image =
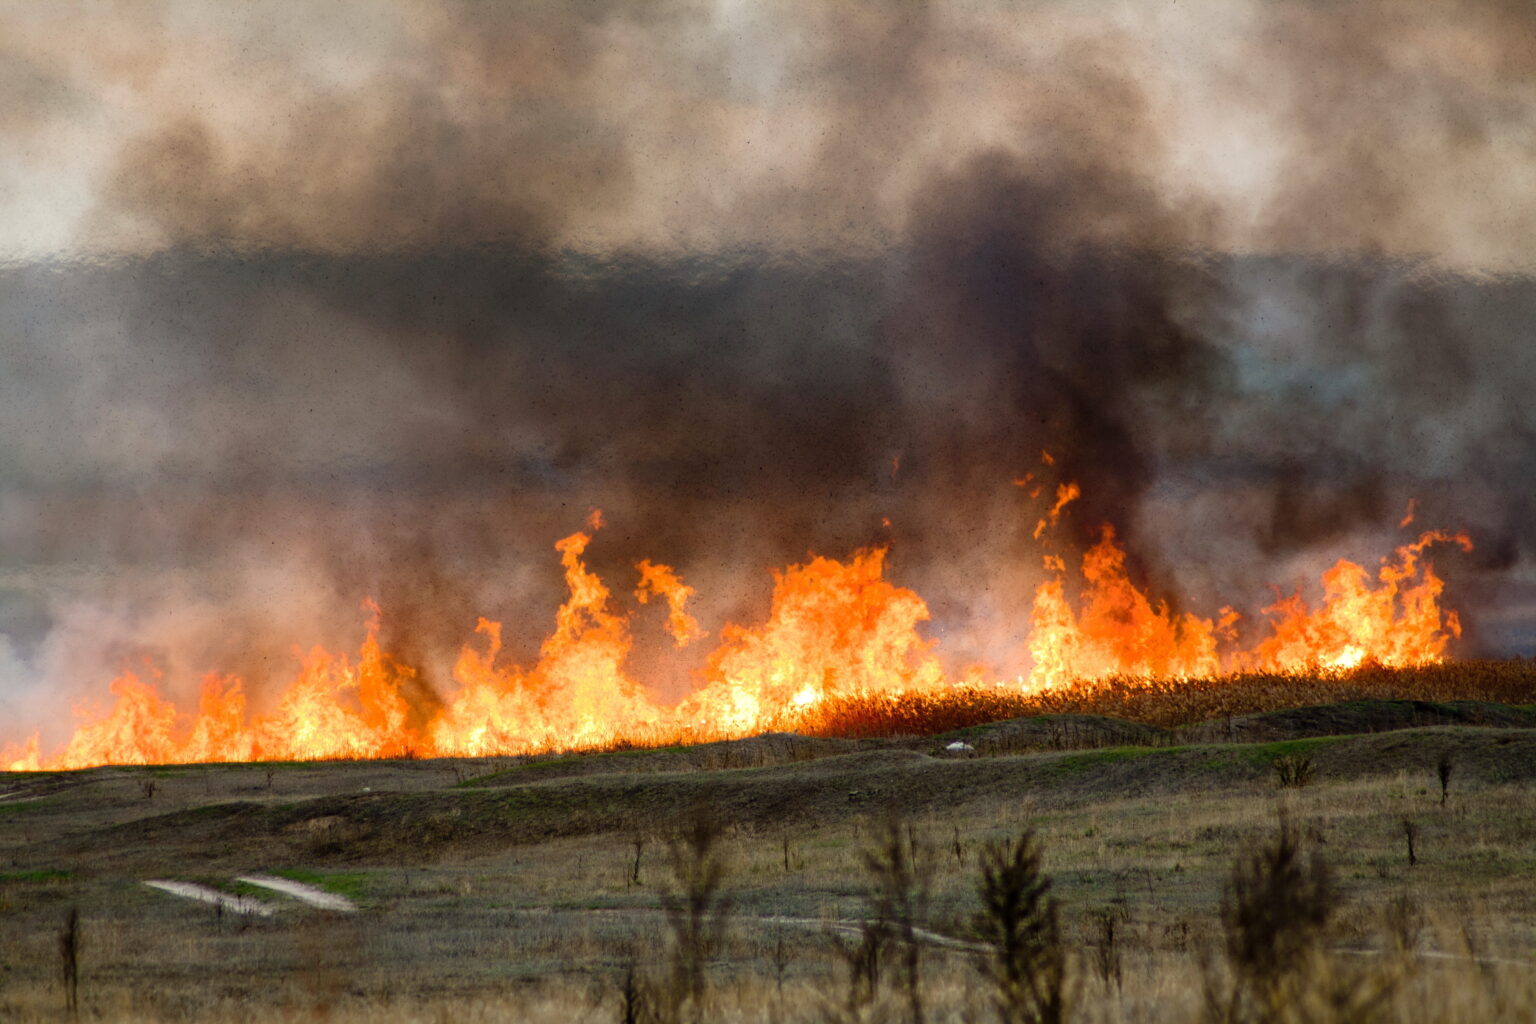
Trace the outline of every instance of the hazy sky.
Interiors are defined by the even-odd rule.
[[[1460,268],[1528,266],[1536,222],[1534,10],[1524,1],[1415,3],[1200,0],[1193,2],[717,3],[245,2],[10,3],[0,4],[0,250],[17,257],[154,249],[178,242],[336,250],[537,236],[575,248],[884,245],[905,231],[923,191],[984,153],[1002,153],[1026,166],[1060,161],[1064,149],[1135,161],[1149,202],[1190,215],[1185,241],[1218,248],[1337,250],[1429,256]],[[1143,203],[1097,229],[1136,238],[1150,213]]]

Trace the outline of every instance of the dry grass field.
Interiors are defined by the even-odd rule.
[[[1136,1021],[1521,1021],[1536,1018],[1536,728],[1531,692],[1485,671],[1479,690],[1392,692],[1327,683],[1242,711],[1256,697],[1191,699],[1189,712],[1136,713],[1129,697],[1035,709],[1036,715],[924,736],[870,727],[861,738],[779,734],[728,743],[508,759],[154,767],[0,775],[0,1019],[139,1021],[967,1021],[1007,1020]],[[1023,917],[1022,977],[1064,997],[1064,1006],[1016,1000],[999,1018],[999,970],[977,881],[1029,829],[1050,891]],[[237,878],[281,874],[351,899],[356,912],[325,911]],[[203,884],[272,912],[250,915],[146,887],[147,879]],[[68,1011],[61,934],[77,909],[78,1010]],[[1253,935],[1279,936],[1255,953]]]

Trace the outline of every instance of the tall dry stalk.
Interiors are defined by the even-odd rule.
[[[72,908],[67,915],[64,928],[59,936],[59,944],[66,1012],[71,1018],[78,1017],[78,957],[80,945],[79,914],[77,908]]]

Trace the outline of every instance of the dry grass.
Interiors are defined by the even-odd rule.
[[[1536,662],[1515,661],[1463,661],[1412,668],[1363,667],[1345,672],[1302,675],[1254,674],[1198,679],[1155,679],[1128,677],[1082,682],[1035,693],[1021,693],[1002,687],[961,688],[931,693],[833,698],[820,707],[815,718],[795,723],[797,730],[808,735],[862,737],[936,734],[1009,718],[1048,714],[1099,715],[1168,728],[1231,717],[1354,700],[1481,701],[1518,705],[1536,703]]]
[[[105,868],[61,877],[37,873],[0,885],[1,1019],[63,1020],[55,935],[69,906],[81,906],[80,1005],[84,1020],[619,1021],[622,971],[633,957],[652,978],[668,975],[672,932],[660,889],[677,884],[660,857],[633,886],[631,834],[605,832],[422,865],[354,864],[340,880],[356,888],[364,910],[354,920],[297,910],[243,925],[159,896]],[[1111,794],[1066,806],[1042,796],[967,803],[902,827],[898,847],[944,846],[918,925],[963,939],[983,905],[975,889],[985,848],[1033,826],[1060,906],[1061,931],[1082,986],[1070,1020],[1087,1022],[1196,1021],[1204,1014],[1202,961],[1220,955],[1220,899],[1238,849],[1274,834],[1276,790],[1253,783],[1123,800]],[[1442,809],[1431,757],[1419,773],[1340,781],[1328,777],[1283,797],[1298,831],[1327,855],[1343,895],[1323,964],[1341,974],[1411,949],[1415,969],[1384,1010],[1390,1020],[1527,1020],[1536,1006],[1530,963],[1536,952],[1536,799],[1526,784],[1493,784],[1468,776]],[[732,869],[721,886],[737,909],[730,930],[706,962],[712,1021],[810,1022],[824,1019],[827,993],[845,985],[831,952],[832,924],[868,915],[869,876],[860,856],[881,834],[874,820],[849,819],[793,832],[787,859],[784,833],[738,830],[722,835],[720,851]],[[921,999],[929,1024],[992,1019],[970,955],[931,947],[921,961]],[[1119,985],[1086,967],[1108,910],[1118,914]],[[892,983],[869,1002],[866,1019],[907,1020],[910,994]],[[1410,814],[1421,824],[1419,863],[1410,869],[1402,856],[1401,820]],[[167,858],[195,873],[196,851],[166,851]]]
[[[861,1019],[947,1024],[995,1019],[995,998],[965,946],[986,903],[977,886],[989,852],[1033,829],[1041,881],[1048,875],[1072,996],[1069,1020],[1089,1024],[1208,1020],[1208,993],[1225,979],[1222,898],[1235,896],[1234,852],[1258,849],[1275,835],[1276,806],[1285,806],[1296,839],[1326,857],[1339,898],[1308,958],[1309,983],[1281,1004],[1324,1024],[1341,1019],[1325,1002],[1366,979],[1386,979],[1371,1018],[1403,1022],[1536,1020],[1536,794],[1524,730],[1435,728],[1321,744],[1257,744],[948,760],[906,751],[868,759],[869,778],[835,785],[818,813],[737,820],[690,861],[683,847],[668,848],[661,799],[703,786],[790,785],[858,769],[864,757],[806,761],[832,740],[780,739],[783,750],[747,746],[574,759],[610,781],[588,797],[614,804],[613,823],[580,834],[528,833],[514,843],[447,843],[426,857],[400,842],[333,851],[309,834],[230,832],[212,810],[235,799],[280,808],[323,799],[328,816],[388,805],[398,796],[430,801],[447,835],[468,827],[477,800],[506,797],[505,814],[529,815],[522,793],[564,791],[569,764],[508,784],[527,764],[492,780],[487,765],[420,762],[112,770],[29,779],[39,797],[0,816],[0,1020],[67,1020],[58,937],[70,908],[79,907],[79,1017],[104,1021],[592,1021],[622,1021],[625,971],[656,980],[676,976],[711,1021],[810,1024],[845,1006],[836,942],[877,916],[864,851],[886,847],[887,876],[934,861],[919,898],[886,913],[903,939],[933,933],[957,940],[909,958],[899,937],[885,982],[857,1009]],[[1244,713],[1332,698],[1531,700],[1525,668],[1458,666],[1412,673],[1367,671],[1327,680],[1239,680]],[[141,877],[174,877],[217,886],[276,866],[306,869],[305,880],[346,890],[362,907],[349,918],[292,906],[270,919],[240,923],[144,889]],[[1317,759],[1318,773],[1304,790],[1276,787],[1272,750],[1294,747]],[[1135,707],[1142,684],[1120,683],[1038,711],[1105,712],[1104,700]],[[122,831],[123,823],[204,809],[197,832]],[[907,804],[908,818],[894,834],[878,827],[923,779],[942,786],[944,798]],[[1166,726],[1196,716],[1211,687],[1165,684],[1196,707],[1147,719]],[[313,861],[274,863],[283,842],[310,844]],[[1199,761],[1202,774],[1159,776],[1156,765]],[[1406,857],[1404,821],[1414,823],[1415,864]],[[713,905],[735,909],[718,937]],[[152,801],[140,791],[147,770],[160,781]],[[947,727],[975,705],[953,699]],[[1360,751],[1381,764],[1355,772]],[[665,772],[633,770],[661,756]],[[784,767],[749,768],[759,754]],[[636,836],[648,843],[636,872]],[[389,828],[381,815],[359,828]]]

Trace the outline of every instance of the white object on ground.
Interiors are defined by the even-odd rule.
[[[316,908],[342,912],[356,912],[357,906],[345,897],[308,884],[276,876],[255,875],[238,877],[238,881],[275,891],[291,897]]]
[[[256,898],[233,895],[205,886],[193,883],[159,880],[146,880],[145,885],[171,894],[215,905],[222,909],[237,913],[265,917],[273,915],[276,911],[275,907]]]
[[[965,742],[957,740],[952,742],[945,747],[946,751],[959,753],[962,752],[971,752],[975,749],[972,745]]]

